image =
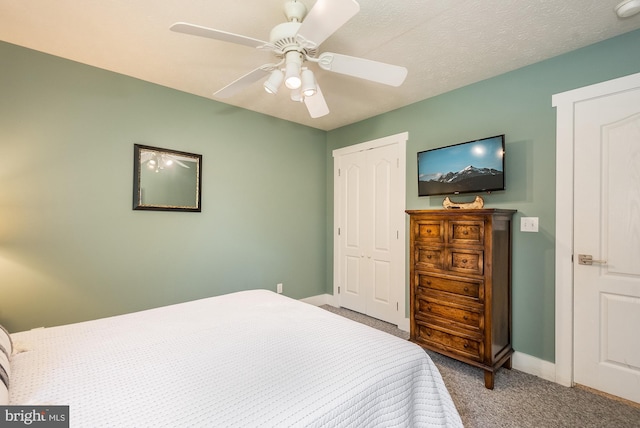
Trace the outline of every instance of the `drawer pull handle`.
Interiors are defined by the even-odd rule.
[[[427,255],[427,259],[431,259],[433,257],[431,255]]]
[[[431,229],[427,229],[427,233],[431,234],[429,233],[431,233]]]
[[[431,285],[431,281],[429,280],[427,280],[426,283],[427,285]]]
[[[463,346],[464,346],[465,350],[466,349],[470,346],[469,345],[466,341]]]
[[[431,332],[429,331],[427,331],[426,334],[429,338],[431,336]]]
[[[462,262],[464,264],[465,264],[469,261],[467,259],[463,259]]]
[[[463,230],[463,235],[468,235],[469,233],[466,229],[464,232]]]
[[[431,311],[431,307],[429,306],[427,306],[427,310],[430,311]]]
[[[464,287],[464,291],[467,292],[469,291],[469,288],[468,287]]]
[[[464,315],[463,318],[464,320],[468,320],[468,316],[466,315]]]

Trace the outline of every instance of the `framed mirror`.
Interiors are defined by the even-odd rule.
[[[133,210],[181,211],[196,212],[201,212],[201,179],[202,155],[193,154],[179,151],[148,146],[138,144],[134,144],[134,173],[133,196]]]

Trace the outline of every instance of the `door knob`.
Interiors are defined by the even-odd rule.
[[[581,265],[605,264],[607,264],[607,260],[594,260],[592,256],[593,255],[583,254],[579,254],[578,257],[578,263]]]

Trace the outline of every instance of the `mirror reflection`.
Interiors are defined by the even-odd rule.
[[[135,144],[134,149],[134,209],[193,211],[200,211],[201,162],[203,156],[178,151]]]

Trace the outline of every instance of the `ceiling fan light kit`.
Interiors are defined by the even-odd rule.
[[[290,95],[290,99],[295,102],[304,102],[305,100],[300,89],[295,89],[291,91]]]
[[[277,64],[264,64],[217,91],[214,96],[227,99],[254,83],[268,76],[263,85],[267,93],[276,94],[284,81],[285,86],[291,90],[291,100],[304,102],[311,117],[316,118],[326,115],[329,111],[323,94],[312,70],[304,65],[307,61],[325,70],[392,86],[402,85],[408,71],[403,67],[346,55],[325,52],[318,56],[318,49],[321,44],[344,24],[359,12],[361,6],[354,0],[318,0],[309,12],[301,1],[292,0],[285,3],[284,10],[288,22],[277,25],[270,31],[270,43],[256,39],[219,30],[181,22],[174,24],[169,28],[173,31],[271,51],[278,59]]]
[[[279,69],[277,69],[272,71],[269,78],[265,82],[263,86],[268,93],[273,94],[277,94],[278,91],[284,79],[284,73]]]
[[[287,52],[285,57],[286,61],[285,72],[285,86],[290,89],[298,89],[301,85],[301,81],[300,72],[302,61],[302,56],[300,52],[291,50]]]
[[[630,17],[639,13],[640,13],[640,0],[624,0],[615,7],[615,11],[617,15],[621,18],[625,18]]]
[[[301,84],[302,84],[301,88],[302,94],[306,97],[312,96],[316,94],[316,82],[315,77],[313,73],[310,69],[306,68],[301,71]]]

